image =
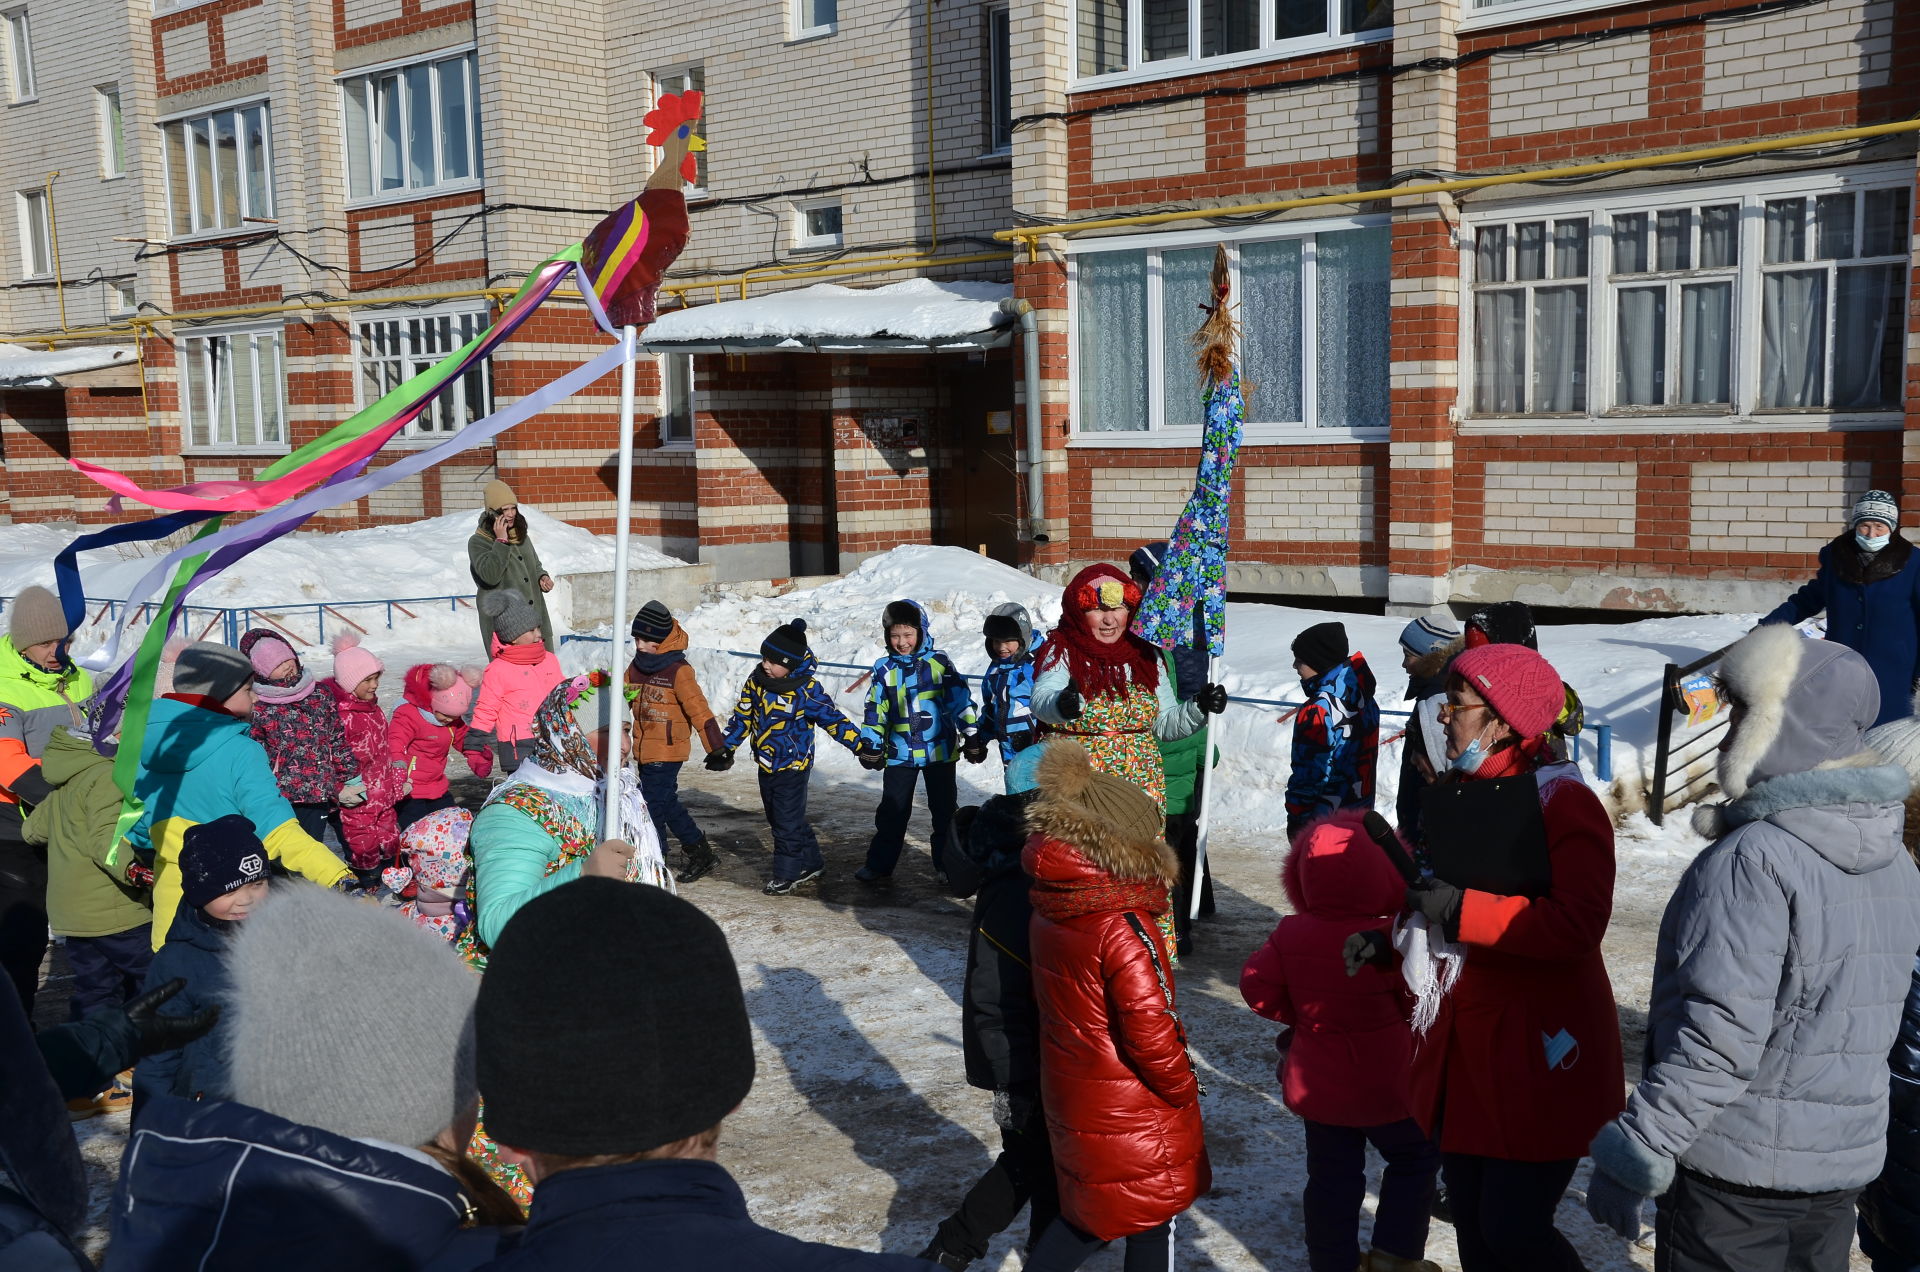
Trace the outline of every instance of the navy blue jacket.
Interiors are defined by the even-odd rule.
[[[193,1102],[160,1095],[145,1107],[127,1145],[111,1211],[111,1240],[105,1266],[110,1272],[168,1272],[184,1268],[254,1272],[258,1269],[347,1269],[351,1272],[464,1272],[495,1256],[506,1229],[462,1228],[472,1210],[455,1178],[433,1162],[298,1124],[237,1102]]]
[[[870,1253],[799,1240],[757,1225],[750,1218],[740,1189],[725,1169],[710,1161],[663,1159],[562,1171],[539,1182],[527,1225],[514,1251],[484,1266],[488,1272],[586,1272],[643,1267],[649,1272],[883,1272],[927,1272],[929,1264],[905,1256]]]
[[[190,1015],[228,999],[230,976],[226,964],[228,938],[233,924],[207,918],[204,912],[183,902],[177,909],[166,940],[151,961],[144,988],[153,988],[177,977],[187,981],[183,989],[160,1007],[161,1015]],[[161,1094],[223,1101],[231,1096],[230,1074],[225,1050],[228,1025],[224,1019],[210,1032],[182,1048],[141,1059],[135,1070],[136,1103],[143,1108],[150,1096]]]
[[[1915,681],[1920,677],[1920,554],[1899,534],[1876,555],[1861,552],[1849,531],[1820,549],[1817,575],[1762,619],[1762,623],[1797,623],[1826,612],[1826,637],[1861,653],[1873,670],[1880,688],[1880,712],[1875,724],[1910,715]]]
[[[1884,1246],[1892,1250],[1904,1264],[1920,1263],[1920,958],[1916,959],[1914,976],[1903,1011],[1899,1032],[1890,1056],[1890,1096],[1886,1162],[1880,1177],[1868,1187],[1858,1203],[1862,1223]]]

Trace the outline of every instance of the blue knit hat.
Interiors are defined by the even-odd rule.
[[[180,859],[183,901],[194,909],[202,909],[213,900],[267,877],[267,855],[253,822],[241,814],[228,814],[215,820],[191,826],[185,831]]]
[[[1429,616],[1424,616],[1408,623],[1400,635],[1399,642],[1407,651],[1417,657],[1429,653],[1435,649],[1460,637],[1460,631],[1443,620]]]

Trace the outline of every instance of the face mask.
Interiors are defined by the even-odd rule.
[[[1459,756],[1449,762],[1449,771],[1465,776],[1475,774],[1488,758],[1489,752],[1480,736],[1476,736],[1462,751]]]
[[[1891,534],[1871,538],[1857,533],[1853,536],[1860,548],[1871,553],[1876,553],[1885,548],[1891,540]]]

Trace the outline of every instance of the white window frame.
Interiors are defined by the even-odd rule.
[[[287,362],[284,325],[276,324],[198,329],[180,333],[174,338],[183,453],[214,454],[284,454],[290,450],[290,429],[286,401]],[[238,339],[250,341],[252,374],[246,387],[255,424],[251,438],[243,441],[238,435],[238,416],[233,417],[232,440],[222,440],[218,411],[206,424],[207,441],[197,441],[195,435],[201,423],[194,416],[192,382],[196,367],[212,392],[227,384],[233,391],[222,395],[237,404],[240,385],[230,376],[223,381],[214,370],[213,349],[223,341],[229,350]],[[275,384],[268,386],[259,375],[260,337],[271,337],[274,367],[278,374]],[[276,440],[261,440],[260,420],[267,407],[273,407],[280,437]],[[269,393],[277,388],[278,402],[270,401]]]
[[[985,46],[983,52],[984,82],[983,87],[985,144],[983,156],[1009,155],[1012,150],[1012,118],[1011,21],[1010,4],[1000,3],[984,6]],[[1007,38],[1004,53],[995,32],[1004,26]],[[1004,118],[1006,125],[1003,138],[1001,122]]]
[[[108,317],[117,317],[135,314],[138,310],[138,297],[136,284],[131,281],[108,280],[106,284],[108,291]]]
[[[1779,269],[1817,268],[1827,261],[1763,264],[1766,202],[1786,197],[1833,194],[1904,185],[1909,189],[1909,213],[1916,198],[1912,165],[1896,163],[1710,183],[1690,183],[1593,193],[1579,198],[1506,202],[1469,209],[1461,231],[1460,428],[1463,434],[1869,431],[1903,428],[1904,406],[1867,411],[1824,408],[1759,408],[1763,273]],[[1726,406],[1670,404],[1667,409],[1615,405],[1618,291],[1661,279],[1661,272],[1612,281],[1613,218],[1624,213],[1739,203],[1740,207],[1730,376],[1732,402]],[[1575,414],[1477,414],[1472,409],[1477,387],[1473,357],[1476,236],[1482,226],[1579,215],[1589,216],[1588,391],[1586,411]],[[1848,258],[1906,264],[1911,288],[1911,238],[1905,257]],[[1833,332],[1829,323],[1825,382],[1830,392]],[[1710,280],[1708,271],[1693,271],[1686,276]]]
[[[807,20],[808,11],[819,0],[790,0],[790,42],[808,41],[837,34],[839,0],[829,0],[834,6],[834,18],[826,22],[809,24]]]
[[[95,86],[95,94],[100,160],[100,175],[103,180],[122,179],[127,173],[126,136],[124,122],[124,101],[118,83],[110,83]]]
[[[50,208],[50,190],[44,186],[17,192],[17,210],[21,263],[21,278],[26,279],[50,279],[54,273],[52,254],[52,222]]]
[[[483,149],[475,46],[469,44],[358,68],[334,76],[340,101],[340,118],[345,151],[345,206],[356,209],[480,189],[484,186]],[[445,159],[446,139],[441,128],[444,119],[441,64],[460,61],[469,104],[467,134],[467,176],[441,179],[438,175]],[[426,77],[430,99],[431,139],[435,180],[427,184],[411,185],[412,166],[410,162],[412,95],[405,83],[405,71],[419,67],[428,68]],[[395,95],[401,111],[399,130],[401,153],[396,160],[402,184],[388,188],[379,185],[384,153],[380,95],[375,82],[397,74],[401,81]],[[367,190],[357,193],[354,186],[353,97],[355,85],[364,85],[363,119]]]
[[[707,93],[704,63],[685,63],[649,72],[651,91],[649,109],[654,108],[663,96],[697,90],[703,94],[702,136],[706,127],[707,105],[711,100]],[[693,200],[705,197],[711,174],[707,167],[707,152],[694,152],[699,180],[683,183],[683,191],[686,198]],[[650,162],[659,162],[651,147],[647,147]]]
[[[1269,62],[1329,51],[1391,41],[1393,26],[1355,33],[1336,32],[1342,0],[1328,0],[1328,28],[1325,32],[1284,39],[1274,39],[1276,0],[1258,0],[1259,43],[1252,49],[1210,56],[1199,56],[1202,0],[1187,0],[1188,57],[1144,60],[1144,0],[1121,0],[1127,6],[1126,33],[1127,52],[1125,69],[1089,75],[1080,74],[1079,14],[1080,0],[1072,0],[1070,11],[1068,54],[1071,73],[1068,92],[1127,85]]]
[[[658,448],[690,450],[695,446],[695,421],[698,409],[697,390],[692,353],[669,352],[660,355],[661,408],[658,417]],[[676,408],[675,379],[683,379],[685,407],[684,413]]]
[[[1538,21],[1619,7],[1636,0],[1513,0],[1481,8],[1473,7],[1472,0],[1462,0],[1462,18],[1458,29],[1463,32]]]
[[[394,387],[446,357],[486,329],[494,318],[487,306],[468,303],[408,309],[364,311],[354,317],[350,336],[353,346],[356,407],[365,408]],[[470,423],[485,417],[494,409],[491,358],[459,377],[394,441],[399,444],[432,445],[452,436]],[[453,319],[451,332],[444,348],[418,352],[411,322],[430,322],[442,319]],[[393,384],[377,395],[370,390],[365,365],[371,361],[395,363]],[[397,324],[397,330],[387,333],[399,342],[394,352],[369,353],[370,328],[376,324]],[[469,400],[469,387],[477,376],[481,398],[476,410]],[[453,427],[445,427],[450,416]]]
[[[839,249],[845,245],[846,208],[840,198],[795,201],[793,228],[793,249],[798,250]],[[839,213],[841,229],[837,232],[829,234],[815,234],[808,228],[808,218],[811,213],[830,209]]]
[[[1081,430],[1079,330],[1081,323],[1078,259],[1090,254],[1227,245],[1234,270],[1237,294],[1239,248],[1244,244],[1302,239],[1301,391],[1303,420],[1295,422],[1248,422],[1242,431],[1245,444],[1346,444],[1385,441],[1391,429],[1387,422],[1371,427],[1319,426],[1318,363],[1318,271],[1315,239],[1318,234],[1391,225],[1389,214],[1362,214],[1224,231],[1217,229],[1131,235],[1068,242],[1068,332],[1071,433],[1067,443],[1070,448],[1187,448],[1199,444],[1203,425],[1165,426],[1165,348],[1161,269],[1150,261],[1147,276],[1147,430],[1135,432]],[[1195,312],[1192,325],[1197,328],[1202,316]]]
[[[276,217],[277,189],[274,173],[276,157],[273,110],[269,98],[258,96],[168,116],[155,122],[162,135],[163,168],[167,198],[165,213],[171,242],[226,237],[249,232],[249,222],[269,223]],[[211,224],[201,225],[202,207],[193,145],[194,125],[205,120],[212,128],[219,117],[232,115],[237,138],[245,116],[256,108],[261,111],[262,140],[264,145],[264,207],[255,207],[251,189],[252,168],[243,139],[237,143],[239,194],[237,225],[220,225],[218,218],[219,197],[222,193],[217,158],[210,167],[214,175],[214,218]],[[180,232],[174,225],[175,170],[171,129],[178,127],[184,139],[184,173],[188,181],[189,229]]]
[[[37,83],[33,62],[29,7],[20,6],[0,11],[0,19],[4,19],[10,104],[25,104],[38,100]]]

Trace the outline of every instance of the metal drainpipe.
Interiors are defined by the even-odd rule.
[[[1043,446],[1039,332],[1034,308],[1027,300],[1010,298],[1000,303],[1002,310],[1016,317],[1023,337],[1023,376],[1026,404],[1026,450],[1025,471],[1027,479],[1029,516],[1029,540],[1034,543],[1048,543],[1045,518],[1044,473],[1042,462]]]

